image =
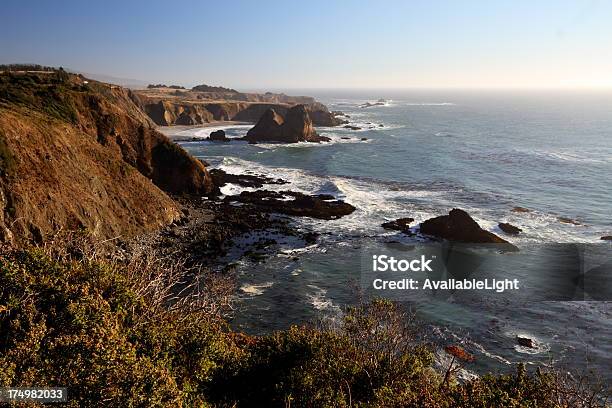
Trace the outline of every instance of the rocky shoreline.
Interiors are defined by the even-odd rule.
[[[318,232],[311,230],[304,230],[297,227],[293,217],[307,217],[324,220],[332,220],[349,215],[359,209],[329,194],[310,195],[291,190],[291,183],[286,180],[259,174],[234,174],[214,168],[208,170],[214,185],[213,191],[205,198],[179,196],[174,199],[182,205],[182,215],[180,219],[156,232],[137,239],[140,246],[144,241],[153,248],[181,259],[187,259],[189,263],[209,267],[214,264],[217,269],[227,269],[228,261],[222,259],[235,244],[234,239],[239,236],[252,235],[257,237],[242,249],[241,256],[246,256],[264,247],[273,247],[277,242],[272,236],[290,237],[299,241],[304,246],[317,242]],[[470,244],[495,244],[499,250],[511,252],[519,251],[518,247],[507,240],[482,228],[468,213],[460,209],[452,209],[449,214],[427,219],[412,227],[415,218],[407,217],[381,223],[382,228],[429,241],[446,241]],[[498,229],[511,238],[522,232],[521,228],[506,222],[499,222]],[[229,184],[250,189],[234,195],[222,195],[221,188]],[[270,185],[288,186],[279,191],[267,190]],[[602,240],[611,239],[605,235]]]

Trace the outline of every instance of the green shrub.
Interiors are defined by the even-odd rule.
[[[186,325],[171,313],[157,313],[153,319],[143,319],[151,305],[135,293],[133,281],[121,274],[121,270],[102,263],[85,261],[55,262],[39,250],[5,253],[0,259],[0,374],[1,386],[30,385],[68,386],[70,398],[74,406],[96,406],[103,400],[107,406],[163,406],[202,401],[198,387],[224,359],[232,356],[231,342],[225,340],[226,332],[223,322],[198,320]]]

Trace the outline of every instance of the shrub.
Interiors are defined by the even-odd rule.
[[[36,110],[50,115],[57,119],[72,123],[76,123],[78,117],[76,108],[73,101],[74,97],[72,88],[69,82],[69,74],[62,70],[57,72],[51,76],[47,77],[36,74],[13,74],[9,72],[8,74],[0,74],[0,104],[4,103],[10,106],[19,106],[23,108]]]
[[[154,275],[148,285],[130,270],[87,259],[60,261],[52,259],[40,249],[5,252],[0,258],[0,377],[1,386],[30,385],[68,386],[70,402],[75,406],[97,406],[103,401],[108,406],[163,406],[202,402],[199,385],[208,379],[211,371],[238,352],[226,338],[227,329],[224,323],[207,312],[205,317],[186,322],[181,315],[181,309],[175,305],[162,308],[159,302],[167,302],[168,296],[160,295],[163,278]],[[155,288],[155,279],[162,279],[159,290]]]
[[[432,369],[433,348],[421,340],[415,318],[396,304],[381,300],[349,308],[338,322],[323,326],[297,326],[265,336],[255,337],[230,331],[222,318],[232,284],[218,279],[207,279],[205,271],[192,271],[143,251],[136,251],[126,258],[110,256],[81,236],[73,235],[67,243],[52,242],[42,248],[0,251],[0,386],[68,386],[70,406],[148,406],[385,407],[581,407],[604,406],[603,391],[596,393],[552,372],[529,375],[522,366],[514,375],[490,375],[463,383],[455,381],[443,382],[443,376]],[[448,349],[461,356],[463,352],[456,346]],[[194,276],[204,276],[203,283]]]

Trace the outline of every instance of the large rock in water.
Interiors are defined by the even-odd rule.
[[[518,250],[518,248],[496,235],[481,228],[476,221],[472,219],[468,213],[460,209],[452,209],[448,215],[440,216],[424,221],[420,226],[420,233],[456,242],[471,243],[486,243],[505,244],[509,246],[509,249]]]
[[[304,105],[296,105],[288,110],[284,118],[273,109],[268,109],[262,116],[254,127],[248,131],[245,139],[251,143],[264,142],[271,142],[294,143],[306,141],[313,142],[329,141],[331,139],[317,135],[310,117]]]
[[[384,228],[392,230],[396,230],[404,232],[410,232],[410,225],[414,220],[414,218],[408,217],[404,218],[400,218],[393,221],[386,222],[380,225]]]
[[[282,139],[282,127],[284,120],[282,116],[278,114],[275,110],[270,108],[271,109],[266,110],[254,127],[250,129],[247,133],[246,139],[250,142],[278,141]]]
[[[209,138],[212,141],[223,141],[221,142],[229,141],[229,140],[226,136],[226,134],[224,130],[217,130],[210,133]]]
[[[282,139],[287,142],[309,141],[314,139],[318,136],[315,130],[311,119],[304,105],[297,105],[286,112],[285,121],[282,127]]]
[[[518,235],[521,231],[522,233],[522,229],[513,225],[509,223],[499,223],[498,226],[502,231],[508,234],[513,235]]]

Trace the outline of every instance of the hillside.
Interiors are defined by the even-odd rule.
[[[0,237],[2,241],[41,240],[62,229],[87,229],[100,238],[133,235],[156,228],[180,217],[179,207],[166,193],[206,194],[212,191],[212,182],[204,165],[154,129],[154,125],[132,100],[132,92],[123,88],[90,80],[61,71],[29,73],[0,73],[0,200],[3,210],[0,216]]]

